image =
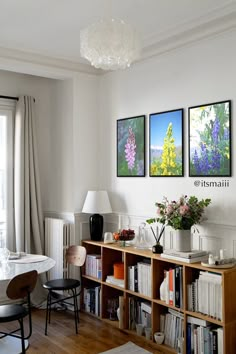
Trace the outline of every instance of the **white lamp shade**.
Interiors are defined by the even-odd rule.
[[[84,204],[82,211],[83,213],[98,214],[102,214],[111,213],[112,211],[107,191],[88,191]]]

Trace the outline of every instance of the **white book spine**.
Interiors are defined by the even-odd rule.
[[[169,271],[166,271],[166,303],[169,304]]]

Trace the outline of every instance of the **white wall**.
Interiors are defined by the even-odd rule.
[[[113,211],[135,215],[151,216],[155,214],[155,202],[161,200],[164,195],[173,200],[182,194],[193,195],[204,198],[208,197],[212,198],[212,204],[208,209],[207,214],[210,220],[224,224],[236,224],[234,213],[236,205],[235,188],[236,186],[234,160],[235,162],[234,143],[236,132],[234,128],[234,103],[236,99],[235,81],[236,73],[236,48],[234,44],[236,40],[236,31],[232,32],[207,40],[202,41],[194,44],[133,65],[129,70],[106,74],[100,79],[100,130],[99,153],[101,157],[100,168],[100,186],[109,190],[111,197]],[[232,167],[232,178],[228,178],[230,184],[230,188],[198,188],[194,186],[194,182],[197,178],[188,178],[188,160],[187,147],[188,143],[187,124],[187,107],[220,101],[232,99],[232,142]],[[148,176],[148,114],[165,111],[184,107],[185,178],[163,177],[156,178]],[[147,176],[138,178],[124,177],[116,178],[116,120],[121,118],[130,117],[142,114],[147,114],[146,165]],[[220,177],[206,180],[221,181]]]
[[[236,53],[235,43],[236,31],[226,34],[135,64],[128,70],[105,74],[100,77],[87,74],[78,74],[72,79],[62,81],[0,71],[0,94],[17,96],[21,94],[30,94],[36,98],[37,112],[37,132],[43,207],[44,211],[61,213],[80,212],[88,189],[105,189],[109,191],[114,212],[139,216],[150,216],[155,214],[154,202],[161,199],[164,194],[171,199],[183,194],[194,194],[200,197],[212,197],[212,204],[207,213],[210,221],[236,225],[234,218],[235,199],[234,195],[235,185],[234,152],[233,156],[233,177],[229,178],[230,188],[200,188],[194,187],[195,178],[188,177],[187,146],[187,107],[200,104],[232,99],[232,121],[234,117],[235,85],[236,69],[235,65]],[[185,108],[185,178],[152,178],[148,176],[148,114],[178,108]],[[146,168],[147,176],[139,178],[117,178],[116,173],[116,119],[146,114],[147,139]],[[232,151],[234,151],[235,130],[233,125],[233,138]]]
[[[54,80],[51,95],[51,115],[48,122],[50,134],[49,148],[47,152],[50,158],[50,164],[48,170],[44,172],[47,174],[49,181],[49,189],[47,195],[46,211],[65,212],[63,211],[74,212],[73,188],[74,184],[73,173],[73,80],[63,80],[65,81]]]
[[[76,75],[74,78],[74,117],[73,126],[74,148],[73,173],[74,175],[74,205],[76,211],[81,211],[83,205],[87,190],[99,189],[99,173],[101,156],[99,156],[99,151],[98,147],[99,139],[99,134],[98,130],[100,125],[98,107],[98,84],[99,80],[97,76],[82,73]]]

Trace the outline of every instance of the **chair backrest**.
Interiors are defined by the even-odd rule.
[[[72,264],[76,266],[83,266],[84,263],[86,258],[86,248],[82,246],[71,245],[73,246],[69,246],[66,251],[66,259],[69,264]]]
[[[14,277],[8,284],[6,292],[8,297],[13,300],[20,299],[22,299],[29,295],[34,289],[37,281],[38,274],[36,270],[35,270],[20,274]]]

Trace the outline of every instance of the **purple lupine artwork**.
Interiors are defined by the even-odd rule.
[[[138,177],[145,176],[145,116],[137,116],[139,117],[134,117],[117,120],[117,176],[120,177],[131,177],[129,176]]]
[[[128,169],[132,171],[132,170],[135,166],[136,145],[135,142],[135,135],[132,130],[132,127],[129,127],[129,135],[127,141],[127,142],[125,145],[125,158],[128,164]]]
[[[223,177],[231,176],[231,136],[230,132],[231,128],[230,121],[231,123],[231,105],[229,101],[215,103],[189,108],[189,175],[192,176],[225,176]]]

